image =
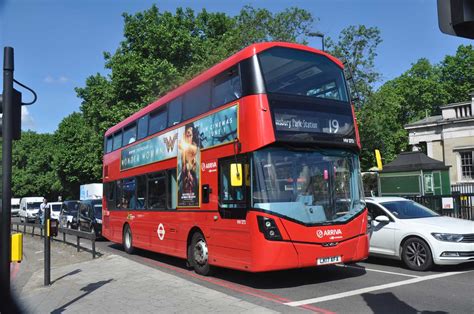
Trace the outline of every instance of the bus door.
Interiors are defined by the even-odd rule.
[[[153,217],[154,213],[150,209],[147,203],[147,182],[149,179],[146,175],[142,175],[135,178],[128,179],[129,188],[125,189],[125,183],[124,186],[124,191],[128,191],[129,195],[127,195],[128,203],[128,214],[127,219],[131,227],[133,234],[133,240],[135,244],[139,244],[143,247],[151,247],[151,237],[153,225]]]
[[[237,157],[233,157],[219,160],[218,173],[218,186],[219,194],[218,198],[219,214],[218,220],[215,220],[212,229],[212,242],[209,244],[216,247],[215,254],[218,259],[234,262],[243,266],[250,264],[251,254],[251,245],[249,227],[247,224],[246,217],[249,206],[250,182],[249,164],[248,159],[243,156]]]
[[[149,210],[154,212],[153,218],[146,222],[148,231],[150,229],[150,242],[153,248],[161,252],[171,254],[175,254],[178,248],[178,241],[177,237],[179,233],[180,219],[176,212],[176,197],[177,199],[176,173],[175,169],[159,172],[148,176],[148,206]]]

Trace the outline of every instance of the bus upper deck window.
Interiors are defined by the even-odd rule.
[[[228,103],[241,97],[242,93],[240,80],[236,66],[233,68],[225,71],[219,75],[213,80],[212,97],[212,107],[215,108]]]
[[[166,109],[164,109],[160,108],[159,110],[154,112],[150,114],[149,123],[149,127],[148,131],[149,135],[159,132],[163,130],[167,127],[167,114]]]
[[[179,123],[182,121],[182,97],[178,97],[170,102],[168,105],[168,127],[170,127]]]
[[[106,140],[106,153],[108,153],[112,151],[113,149],[113,138],[112,136],[108,136]]]
[[[122,145],[122,131],[115,133],[113,139],[113,150],[119,149]]]
[[[137,130],[135,122],[133,125],[128,126],[124,129],[123,136],[123,146],[130,144],[136,141],[137,135],[136,136]]]
[[[142,117],[138,120],[137,137],[138,141],[139,140],[146,137],[148,134],[148,123],[149,115],[146,115]]]

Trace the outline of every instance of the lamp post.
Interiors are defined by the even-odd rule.
[[[320,32],[312,32],[308,34],[311,37],[320,37],[321,39],[321,43],[322,49],[320,50],[325,51],[324,46],[324,34]]]

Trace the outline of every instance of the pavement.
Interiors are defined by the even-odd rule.
[[[474,313],[474,263],[452,266],[438,266],[427,272],[416,272],[405,268],[400,261],[373,258],[351,265],[338,265],[262,273],[251,273],[217,267],[212,277],[202,277],[186,267],[184,260],[144,250],[136,250],[134,254],[126,254],[121,245],[105,241],[96,242],[99,258],[92,260],[90,241],[81,241],[84,248],[80,253],[75,250],[75,237],[68,237],[69,245],[56,240],[52,244],[52,267],[51,274],[52,286],[43,287],[43,244],[39,237],[25,236],[23,263],[12,266],[12,285],[25,312],[29,313],[58,312],[161,312],[165,313],[192,312],[266,313],[270,312],[299,313],[305,311],[326,313]]]
[[[55,241],[52,260],[51,277],[52,285],[44,286],[44,272],[42,266],[42,241],[39,237],[33,237],[26,235],[24,244],[25,258],[18,271],[13,266],[12,276],[16,276],[12,282],[17,301],[26,313],[99,312],[112,312],[129,313],[136,312],[189,313],[204,312],[227,313],[277,313],[274,311],[212,289],[207,288],[174,275],[163,272],[114,254],[104,253],[100,258],[92,259],[90,253],[84,251],[77,253],[73,246]]]

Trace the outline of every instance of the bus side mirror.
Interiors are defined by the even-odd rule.
[[[242,164],[238,163],[232,163],[231,165],[230,163],[230,168],[231,186],[234,187],[239,187],[243,185],[243,179]]]

